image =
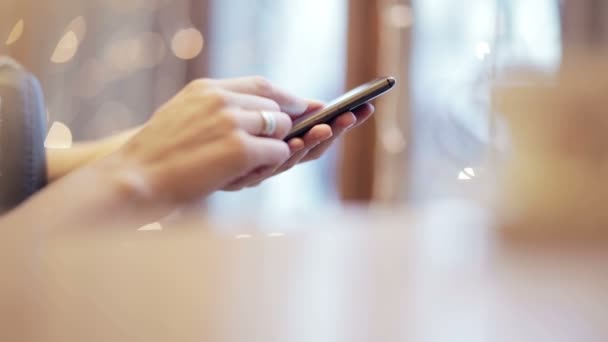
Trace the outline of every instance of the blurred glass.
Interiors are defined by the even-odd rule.
[[[476,182],[481,180],[488,171],[488,162],[509,145],[499,117],[492,113],[490,90],[495,83],[514,68],[524,68],[551,73],[559,69],[562,53],[560,15],[560,4],[558,0],[469,0],[456,2],[447,0],[414,0],[415,21],[412,63],[413,131],[411,163],[410,198],[416,201],[428,201],[443,197],[457,196]]]
[[[282,87],[302,96],[328,101],[337,96],[343,91],[346,62],[347,0],[216,0],[212,2],[211,28],[207,48],[210,76],[217,78],[251,75],[262,75]],[[210,199],[210,211],[212,215],[230,215],[234,213],[256,212],[266,216],[286,211],[311,210],[330,204],[338,200],[336,185],[336,151],[332,151],[320,161],[300,166],[274,179],[269,180],[260,187],[236,193],[219,193]]]

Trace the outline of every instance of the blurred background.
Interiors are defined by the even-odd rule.
[[[492,111],[491,85],[504,81],[505,71],[520,67],[548,74],[555,73],[567,57],[565,46],[601,43],[608,29],[602,15],[608,11],[608,4],[599,0],[571,1],[547,0],[269,0],[56,0],[52,1],[1,1],[0,6],[0,53],[15,57],[40,78],[46,97],[49,121],[48,147],[69,148],[71,142],[99,138],[144,123],[154,110],[191,80],[202,77],[222,78],[259,74],[304,97],[330,100],[349,88],[381,75],[394,74],[399,80],[399,88],[377,103],[378,113],[369,123],[348,135],[344,142],[319,162],[307,164],[249,191],[212,196],[206,203],[212,214],[225,215],[240,209],[267,214],[289,211],[308,211],[318,207],[335,206],[345,202],[421,204],[461,193],[490,173],[492,162],[508,149],[509,144],[500,116]]]
[[[201,210],[221,218],[217,236],[204,230],[165,229],[166,234],[98,231],[54,236],[36,226],[36,238],[29,240],[5,229],[0,265],[7,275],[0,284],[0,300],[9,310],[0,320],[0,340],[20,341],[24,338],[1,338],[3,333],[18,330],[43,337],[43,341],[203,341],[528,341],[607,341],[608,228],[608,152],[606,102],[608,66],[605,52],[595,60],[578,60],[581,53],[604,48],[608,40],[608,0],[5,0],[0,2],[0,54],[15,57],[40,79],[45,93],[49,125],[47,148],[70,148],[73,142],[98,138],[145,123],[155,110],[194,78],[260,75],[301,96],[329,101],[348,89],[383,74],[398,77],[398,87],[376,103],[377,115],[355,130],[320,161],[303,165],[254,189],[233,193],[219,193],[201,202]],[[494,185],[500,195],[484,197],[484,191]],[[482,196],[474,205],[461,200],[465,196]],[[43,329],[31,329],[38,316]],[[530,75],[539,76],[541,81],[528,84]],[[256,221],[257,215],[277,222]]]

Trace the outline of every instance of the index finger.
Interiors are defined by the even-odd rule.
[[[237,78],[211,81],[214,85],[233,92],[243,93],[268,98],[279,104],[281,111],[293,116],[298,116],[303,114],[310,110],[309,108],[316,106],[316,103],[306,100],[291,94],[284,90],[276,86],[269,81],[262,77],[256,76],[251,77]]]

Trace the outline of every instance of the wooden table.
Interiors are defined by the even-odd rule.
[[[245,216],[203,223],[197,220],[180,227],[167,227],[162,231],[141,231],[129,233],[91,232],[58,237],[47,243],[42,253],[34,296],[36,300],[30,311],[35,334],[40,341],[154,341],[307,341],[422,341],[426,342],[461,341],[608,341],[608,244],[595,244],[588,247],[506,243],[499,238],[489,212],[468,202],[446,201],[427,208],[410,210],[404,208],[338,209],[310,216],[303,213],[263,220],[254,216]]]

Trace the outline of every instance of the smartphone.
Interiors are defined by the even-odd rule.
[[[384,94],[393,88],[396,84],[396,79],[393,77],[381,77],[360,86],[350,91],[333,101],[324,108],[320,110],[304,116],[295,120],[292,129],[285,139],[285,141],[302,136],[315,126],[320,124],[329,123],[334,119],[340,115],[347,112],[352,111],[361,106]]]

